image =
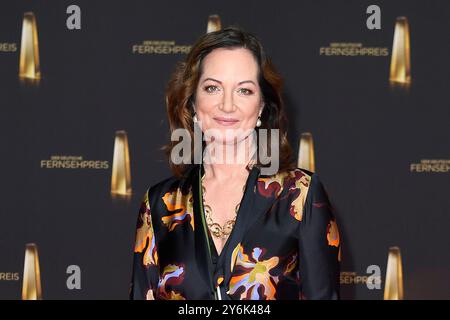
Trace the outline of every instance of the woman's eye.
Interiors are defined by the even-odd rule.
[[[218,87],[213,85],[210,85],[205,87],[205,91],[210,92],[208,93],[212,93],[218,90]]]
[[[246,95],[250,95],[254,92],[253,91],[245,88],[242,88],[239,90],[242,94]]]

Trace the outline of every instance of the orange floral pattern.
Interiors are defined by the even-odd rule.
[[[167,293],[166,286],[169,285],[178,285],[183,281],[184,277],[185,271],[183,266],[176,265],[174,264],[170,264],[165,267],[159,280],[158,285],[157,294],[159,299],[176,300],[185,300],[185,298],[179,293],[173,290]]]
[[[291,203],[290,209],[290,213],[296,220],[300,221],[302,220],[303,210],[305,203],[308,191],[310,185],[311,177],[299,169],[293,170],[293,177],[294,183],[290,185],[289,193],[295,195]]]
[[[330,220],[330,221],[327,227],[327,238],[329,246],[339,247],[340,241],[340,237],[337,225],[335,220]]]
[[[234,294],[242,287],[244,290],[239,297],[244,300],[250,299],[253,300],[257,300],[261,299],[261,295],[265,296],[267,300],[275,300],[276,286],[278,282],[278,276],[274,276],[270,274],[270,271],[278,265],[280,258],[275,256],[265,260],[261,258],[264,254],[264,250],[260,248],[256,247],[253,249],[251,257],[244,253],[243,247],[239,244],[235,265],[236,267],[240,267],[241,274],[233,276],[230,280],[230,282],[228,294]]]
[[[289,189],[286,196],[292,197],[290,208],[290,215],[300,222],[302,220],[303,210],[311,180],[311,176],[307,174],[300,169],[297,168],[291,171],[278,173],[274,176],[261,178],[258,179],[258,190],[260,194],[266,197],[279,197],[285,188]]]
[[[145,250],[143,257],[143,266],[157,265],[158,261],[158,257],[152,221],[151,216],[151,211],[147,191],[141,203],[141,207],[140,207],[138,224],[136,232],[136,236],[134,252],[139,253],[143,252]]]
[[[171,214],[166,216],[163,216],[162,219],[163,224],[170,230],[168,231],[173,231],[177,226],[187,222],[189,222],[194,231],[193,205],[193,199],[191,189],[187,194],[183,194],[180,189],[178,189],[172,192],[167,192],[162,198],[163,201],[167,209]]]

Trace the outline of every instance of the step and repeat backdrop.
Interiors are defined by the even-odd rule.
[[[1,148],[0,217],[0,299],[128,299],[136,221],[140,202],[148,187],[171,175],[166,159],[160,149],[170,138],[165,105],[164,89],[176,62],[184,59],[199,35],[235,24],[256,34],[285,80],[284,96],[289,117],[289,139],[298,157],[299,166],[320,173],[336,212],[342,246],[340,283],[342,299],[450,299],[450,11],[450,1],[323,1],[123,1],[7,0],[0,3],[0,144]]]

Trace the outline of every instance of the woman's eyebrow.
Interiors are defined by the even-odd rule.
[[[214,81],[220,83],[218,84],[222,84],[223,83],[219,80],[212,78],[209,77],[203,80],[203,82],[206,82],[208,80]],[[241,81],[237,84],[240,85],[244,83],[251,83],[255,85],[255,86],[257,85],[253,82],[255,81],[249,80],[243,80],[245,81]]]

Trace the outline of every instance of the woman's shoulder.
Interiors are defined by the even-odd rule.
[[[313,197],[316,193],[324,192],[325,188],[322,181],[321,176],[316,172],[305,169],[306,168],[297,167],[290,170],[285,171],[284,174],[290,177],[291,184],[295,184],[293,187],[292,185],[289,187],[294,188],[301,189],[302,192],[306,193],[309,197]]]
[[[314,172],[300,167],[290,167],[292,168],[282,169],[278,170],[276,173],[269,175],[264,175],[262,170],[260,170],[261,172],[260,176],[264,178],[270,178],[275,179],[281,177],[295,176],[300,174],[303,175],[311,176],[315,174]]]
[[[284,175],[284,182],[283,186],[285,190],[285,194],[290,201],[292,201],[293,211],[294,212],[293,216],[299,221],[310,220],[313,213],[313,208],[323,208],[332,210],[327,191],[318,173],[302,168],[299,167],[278,173],[278,175]]]
[[[283,175],[289,178],[291,181],[296,182],[298,186],[302,185],[308,188],[312,187],[316,188],[317,186],[322,185],[321,179],[319,174],[317,172],[311,171],[307,169],[299,167],[294,168],[286,170],[279,173],[277,174],[282,175]]]
[[[280,183],[281,187],[288,188],[295,188],[308,189],[312,181],[317,178],[317,174],[313,172],[303,168],[297,167],[281,170],[279,170],[276,174],[268,175],[260,175],[259,181],[264,181],[267,185],[273,182]]]
[[[146,195],[148,198],[152,198],[161,196],[170,191],[180,189],[184,190],[191,185],[190,180],[192,169],[188,169],[182,176],[171,175],[167,177],[152,184],[149,184],[146,190]]]
[[[286,195],[295,195],[295,197],[301,196],[302,202],[306,202],[308,199],[317,198],[318,196],[323,197],[326,193],[325,188],[318,173],[299,167],[295,167],[290,169],[280,170],[275,174],[268,176],[260,175],[259,180],[260,186],[265,189],[272,189],[279,190],[277,195],[283,198]]]
[[[319,208],[324,208],[328,209],[333,210],[330,200],[327,188],[323,182],[321,175],[316,172],[311,171],[303,168],[296,168],[289,171],[291,175],[295,177],[292,181],[295,181],[295,186],[290,185],[289,188],[295,188],[299,189],[300,193],[303,193],[303,202],[305,206],[308,204],[310,210],[312,207]]]

